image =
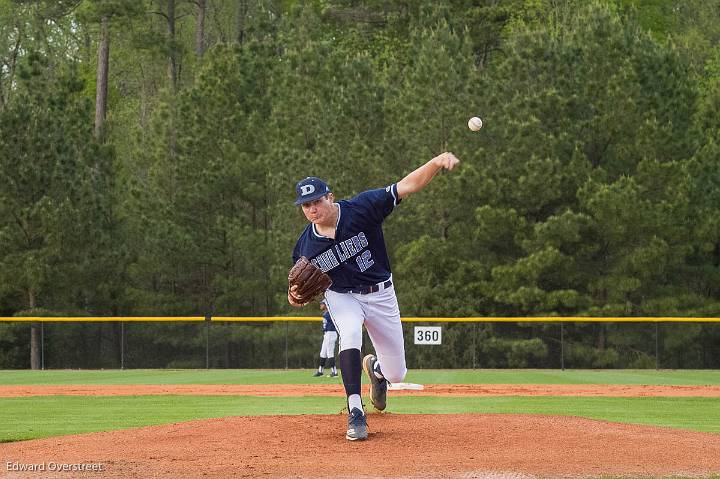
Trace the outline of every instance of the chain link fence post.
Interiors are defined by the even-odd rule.
[[[561,340],[560,338],[561,346],[561,370],[563,371],[565,370],[564,359],[564,323],[560,321],[561,331]]]
[[[659,371],[659,341],[658,337],[659,335],[659,331],[658,322],[655,322],[655,369]]]
[[[41,324],[41,370],[45,370],[44,351],[44,321],[43,321],[39,324]]]
[[[205,348],[205,368],[209,370],[209,338],[210,330],[211,316],[206,314],[205,319],[205,337],[206,341]]]
[[[120,370],[124,370],[125,357],[125,353],[124,346],[125,346],[124,321],[121,321],[121,333],[120,337],[121,361],[121,365]]]

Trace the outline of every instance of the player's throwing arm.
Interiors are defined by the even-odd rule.
[[[397,183],[398,196],[402,199],[413,193],[418,192],[430,182],[437,172],[443,169],[448,170],[452,170],[459,162],[455,155],[449,152],[445,152],[434,158],[424,165],[414,171]]]

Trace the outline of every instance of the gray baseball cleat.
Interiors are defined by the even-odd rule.
[[[380,379],[375,375],[374,370],[377,360],[375,356],[370,353],[363,358],[363,368],[368,376],[370,383],[370,394],[371,402],[376,410],[382,411],[386,408],[387,392],[387,379]]]
[[[351,441],[364,440],[368,438],[367,425],[365,414],[359,408],[353,408],[348,417],[348,427],[346,435],[346,439]]]

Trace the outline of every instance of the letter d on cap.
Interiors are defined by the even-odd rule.
[[[309,185],[305,185],[301,186],[301,192],[302,196],[306,196],[315,192],[315,186],[311,184],[307,184]]]

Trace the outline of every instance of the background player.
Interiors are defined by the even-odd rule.
[[[340,336],[340,350],[338,360],[347,397],[349,415],[346,436],[347,440],[362,440],[367,438],[367,423],[361,399],[361,369],[365,370],[369,377],[371,401],[377,410],[386,408],[387,382],[401,382],[406,373],[403,331],[382,229],[382,222],[405,197],[424,188],[440,169],[452,170],[459,161],[453,154],[446,152],[434,158],[412,172],[398,182],[384,188],[365,191],[351,199],[336,202],[328,185],[317,177],[308,177],[296,183],[296,205],[302,205],[302,211],[309,222],[297,241],[293,253],[293,262],[304,256],[330,276],[333,282],[325,295],[326,304]],[[361,360],[362,332],[363,323],[377,353],[377,358],[370,354]]]
[[[313,377],[319,377],[323,376],[325,366],[332,368],[329,377],[338,377],[335,361],[335,347],[338,336],[336,329],[328,311],[324,299],[320,304],[320,308],[324,311],[322,325],[323,335],[323,339],[320,352],[319,362],[319,366]]]

